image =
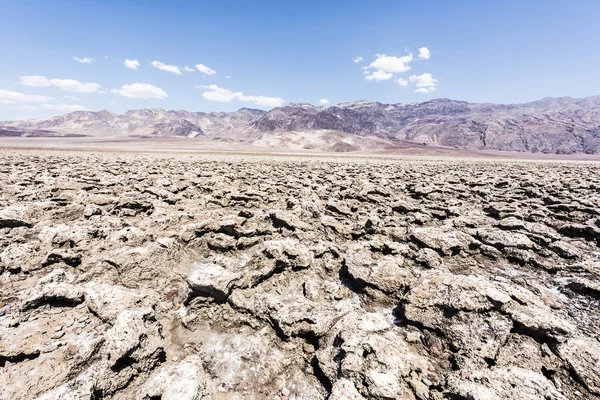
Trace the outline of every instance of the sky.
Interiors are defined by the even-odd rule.
[[[123,112],[143,108],[182,109],[192,111],[233,111],[243,107],[268,109],[289,103],[307,103],[326,106],[363,99],[385,103],[414,103],[442,97],[473,102],[518,103],[559,96],[582,97],[600,95],[600,0],[408,1],[313,1],[289,0],[267,1],[136,1],[0,0],[0,120],[39,118],[80,110]]]

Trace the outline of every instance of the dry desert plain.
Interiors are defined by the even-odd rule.
[[[335,399],[452,399],[456,400],[531,399],[600,399],[600,163],[562,160],[520,161],[510,154],[469,154],[427,149],[419,159],[386,154],[351,156],[315,154],[218,153],[159,141],[145,147],[101,144],[72,139],[63,142],[26,139],[1,142],[0,155],[0,399]]]

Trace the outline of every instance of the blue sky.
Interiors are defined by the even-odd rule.
[[[0,0],[0,120],[50,116],[78,109],[122,111],[143,108],[184,109],[194,111],[229,111],[244,107],[269,108],[278,104],[306,102],[318,105],[323,98],[331,104],[364,99],[390,103],[409,103],[443,97],[474,102],[516,103],[554,96],[582,97],[600,94],[600,1],[536,1],[347,1],[226,1],[60,1]],[[94,59],[88,64],[75,59]]]

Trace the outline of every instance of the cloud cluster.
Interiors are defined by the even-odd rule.
[[[138,60],[126,59],[124,63],[124,64],[128,69],[137,70],[140,66],[140,64]]]
[[[426,47],[421,47],[416,58],[410,53],[400,57],[383,54],[377,54],[375,60],[367,66],[361,67],[365,80],[370,81],[385,81],[393,79],[396,74],[400,74],[412,70],[411,63],[416,60],[429,60],[431,56],[430,50]],[[412,75],[406,79],[396,76],[395,82],[402,87],[408,86],[410,82],[414,82],[417,88],[414,92],[423,93],[429,93],[436,90],[437,79],[434,79],[431,73],[425,73],[421,75]],[[359,57],[353,60],[355,63],[361,61]]]
[[[178,75],[182,74],[179,68],[179,67],[172,65],[168,65],[163,63],[159,61],[152,61],[151,65],[155,68],[165,71],[174,73]]]
[[[279,107],[283,105],[285,101],[281,98],[275,97],[245,95],[241,92],[234,92],[231,90],[214,85],[204,85],[200,86],[196,86],[197,88],[206,89],[202,95],[207,101],[230,102],[234,100],[237,100],[245,102],[251,102],[258,105],[268,107]]]
[[[94,93],[100,89],[101,85],[94,83],[82,83],[76,80],[70,79],[49,79],[43,76],[24,76],[20,78],[20,84],[24,86],[37,87],[44,87],[55,86],[66,91],[81,93]]]
[[[416,92],[421,93],[427,93],[432,92],[436,90],[437,79],[433,78],[432,73],[425,73],[421,75],[412,75],[409,77],[409,81],[416,82],[417,89]]]
[[[119,89],[114,89],[110,91],[113,93],[118,94],[122,96],[130,98],[143,99],[163,99],[167,97],[167,93],[162,89],[152,85],[148,84],[139,83],[129,84],[124,85]]]

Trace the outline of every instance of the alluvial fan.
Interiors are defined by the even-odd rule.
[[[600,165],[591,163],[395,160],[242,156],[200,156],[3,150],[0,159],[0,399],[8,399],[450,399],[600,399]]]

